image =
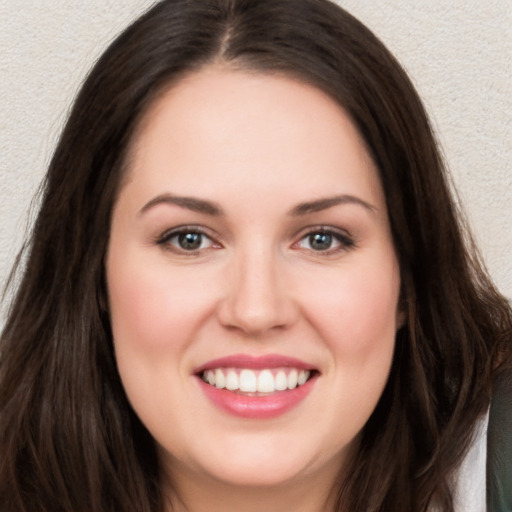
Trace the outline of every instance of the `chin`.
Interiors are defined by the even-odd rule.
[[[287,445],[275,438],[274,442],[245,442],[243,446],[240,440],[231,444],[230,448],[224,446],[222,451],[208,452],[203,451],[202,457],[195,457],[195,466],[206,478],[232,487],[260,489],[280,488],[299,483],[303,480],[310,480],[315,474],[336,477],[343,462],[345,451],[333,456],[333,450],[328,450],[322,456],[322,450],[303,450],[307,443],[302,442],[297,446]],[[326,465],[330,468],[326,474]]]
[[[223,468],[216,468],[216,474],[212,476],[230,486],[260,488],[280,487],[301,478],[306,471],[297,467],[295,464],[287,464],[282,461],[274,461],[273,465],[256,463],[250,464],[246,463],[242,465],[232,464]]]

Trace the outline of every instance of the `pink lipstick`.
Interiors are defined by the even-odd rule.
[[[256,419],[264,419],[271,418],[281,415],[302,402],[310,392],[318,375],[318,370],[299,359],[274,354],[257,357],[242,354],[238,354],[218,359],[212,360],[197,368],[194,373],[198,378],[201,389],[212,403],[226,412],[240,417]]]

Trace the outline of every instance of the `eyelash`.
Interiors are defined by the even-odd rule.
[[[156,244],[162,246],[167,250],[188,256],[193,256],[198,255],[201,251],[207,248],[201,248],[190,250],[183,249],[171,243],[171,240],[182,235],[199,235],[210,240],[212,244],[216,248],[222,248],[221,244],[215,242],[212,236],[205,230],[197,226],[182,226],[165,232],[156,239]]]
[[[325,250],[315,250],[311,248],[307,249],[310,252],[315,255],[322,256],[329,256],[338,254],[342,252],[346,252],[357,247],[356,240],[348,233],[331,227],[323,226],[310,227],[305,233],[303,233],[298,241],[293,244],[293,248],[297,246],[303,241],[314,235],[320,235],[332,237],[338,244],[333,248],[329,248]]]
[[[156,244],[163,247],[167,250],[186,256],[197,256],[203,251],[213,248],[217,249],[222,247],[221,243],[216,242],[212,236],[204,229],[198,226],[182,226],[165,232],[155,240]],[[322,226],[316,226],[308,229],[305,233],[301,234],[300,238],[292,244],[292,248],[301,249],[300,244],[305,240],[314,235],[318,235],[331,237],[337,244],[334,248],[330,248],[323,250],[317,250],[310,248],[306,248],[310,253],[320,256],[328,256],[337,254],[341,252],[346,252],[357,247],[356,241],[347,233],[330,227]],[[209,239],[212,244],[208,247],[201,247],[189,250],[179,247],[171,242],[175,238],[181,235],[199,235],[201,238],[201,246],[205,238]],[[311,238],[308,242],[311,243]]]

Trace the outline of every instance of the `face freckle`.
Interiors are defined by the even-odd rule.
[[[115,352],[122,382],[133,409],[155,439],[162,463],[178,487],[186,482],[217,481],[236,486],[276,486],[295,481],[321,482],[318,493],[333,481],[381,396],[389,374],[400,313],[398,306],[400,279],[382,188],[376,169],[348,115],[332,99],[319,90],[290,78],[209,67],[190,75],[166,91],[148,110],[132,144],[130,167],[114,209],[106,269]]]

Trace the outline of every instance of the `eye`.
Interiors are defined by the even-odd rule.
[[[157,240],[157,244],[161,245],[170,250],[183,253],[196,253],[202,250],[220,246],[213,241],[210,237],[201,230],[197,228],[182,227],[177,229],[172,230],[165,233]]]
[[[332,229],[326,229],[322,228],[313,230],[308,233],[299,240],[296,245],[300,248],[309,250],[314,252],[330,254],[349,249],[355,246],[355,241],[346,234],[335,231]]]

